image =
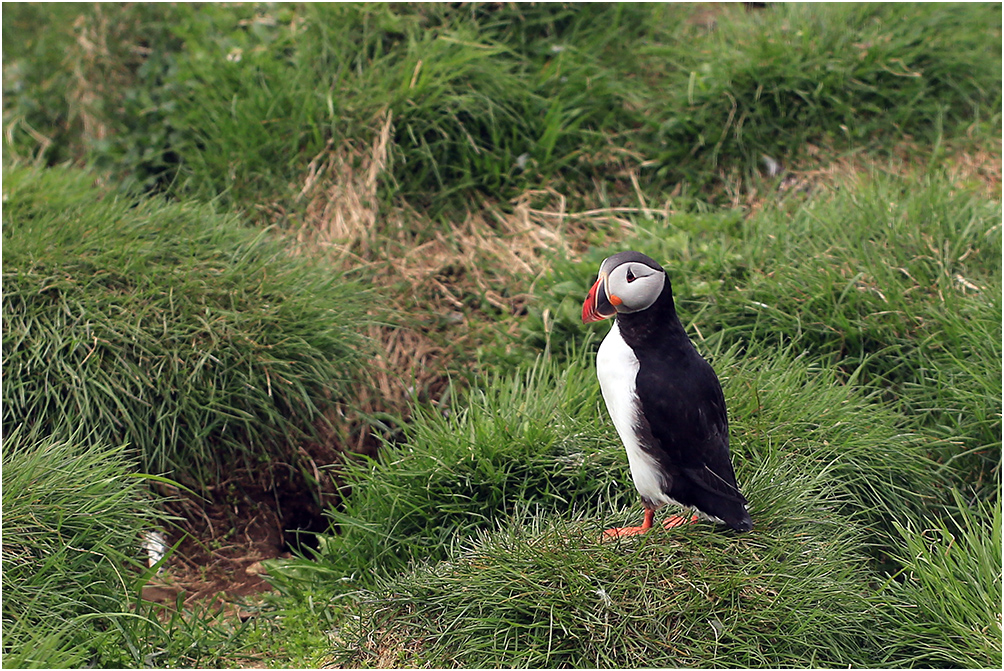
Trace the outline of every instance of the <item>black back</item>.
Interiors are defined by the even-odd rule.
[[[694,347],[676,314],[668,277],[663,292],[653,305],[644,311],[617,315],[620,332],[639,360],[636,388],[643,415],[637,419],[637,429],[644,449],[656,459],[663,472],[665,493],[677,502],[723,520],[730,527],[741,532],[752,529],[752,521],[746,509],[746,500],[738,489],[730,456],[727,413],[723,392],[713,369]]]

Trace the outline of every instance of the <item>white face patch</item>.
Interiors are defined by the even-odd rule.
[[[636,355],[620,334],[618,325],[615,321],[610,331],[602,343],[597,354],[597,373],[606,406],[617,431],[627,451],[632,478],[639,493],[642,497],[660,506],[669,503],[675,503],[663,492],[662,481],[657,462],[642,447],[635,429],[636,423],[641,411],[636,389],[636,381],[639,365]]]
[[[649,308],[658,298],[662,293],[666,280],[665,273],[638,262],[628,262],[617,266],[609,273],[605,288],[612,304],[617,305],[617,311],[621,313],[633,313]]]

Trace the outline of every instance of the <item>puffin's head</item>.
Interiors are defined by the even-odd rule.
[[[590,290],[583,305],[582,318],[584,323],[594,322],[621,314],[633,313],[647,309],[658,299],[666,283],[666,273],[658,263],[646,255],[633,251],[625,251],[613,255],[605,259],[601,265],[596,281]]]

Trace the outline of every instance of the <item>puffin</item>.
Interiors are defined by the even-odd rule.
[[[596,360],[597,375],[606,407],[628,455],[631,474],[645,511],[642,526],[607,529],[602,539],[642,534],[652,528],[656,511],[668,503],[693,511],[689,517],[671,515],[662,525],[668,529],[703,518],[742,533],[753,528],[747,501],[738,488],[730,454],[727,412],[721,385],[711,365],[698,353],[677,316],[670,281],[662,265],[638,251],[624,251],[605,258],[583,304],[582,323],[597,322],[611,317],[615,320],[598,350]]]

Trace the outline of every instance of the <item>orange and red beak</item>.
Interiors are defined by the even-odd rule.
[[[589,291],[583,305],[582,316],[583,323],[587,323],[599,321],[615,316],[617,313],[615,306],[611,301],[607,294],[605,286],[606,278],[606,273],[601,273],[598,278]]]

